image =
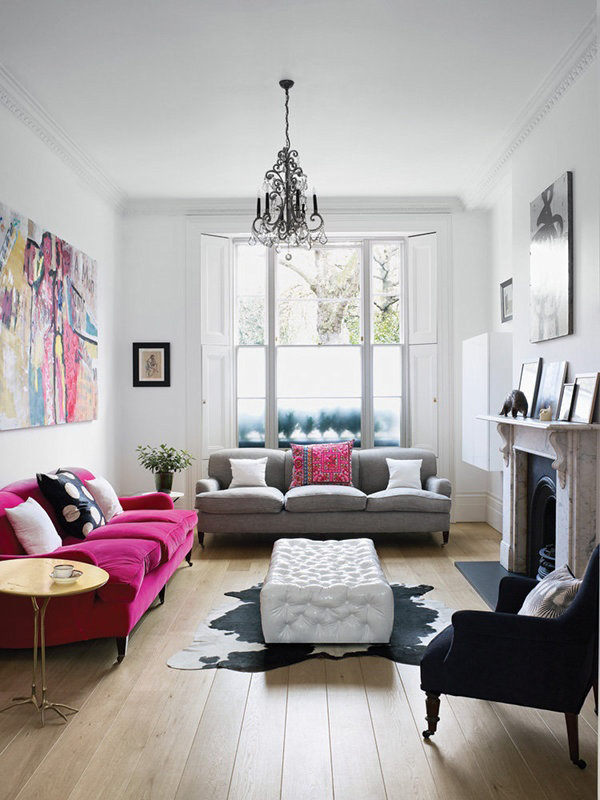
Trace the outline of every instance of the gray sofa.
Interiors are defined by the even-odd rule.
[[[203,543],[205,533],[264,533],[288,535],[363,534],[442,531],[444,544],[449,540],[451,483],[447,480],[436,476],[436,457],[431,451],[410,448],[382,447],[352,451],[352,486],[312,485],[288,489],[292,476],[292,451],[260,448],[224,449],[211,455],[208,468],[209,477],[197,482],[195,507],[198,512],[199,542]],[[262,458],[268,458],[266,470],[266,487],[228,488],[232,478],[229,458]],[[422,459],[421,475],[422,489],[386,489],[389,477],[386,459]]]

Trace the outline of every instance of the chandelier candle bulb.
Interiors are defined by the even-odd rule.
[[[257,218],[260,218],[261,214],[261,208],[260,197],[258,197],[257,200],[256,214]]]
[[[314,214],[318,214],[318,208],[317,201],[317,197],[315,193],[313,193],[313,212]]]
[[[267,192],[265,196],[265,211],[266,215],[269,215],[270,208],[269,203],[269,193]]]

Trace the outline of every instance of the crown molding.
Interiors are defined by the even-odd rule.
[[[11,73],[0,63],[0,103],[4,106],[82,179],[100,196],[118,210],[122,208],[124,196],[122,190],[107,177],[96,163],[78,146],[52,117]]]
[[[429,197],[319,197],[320,210],[326,215],[360,214],[364,216],[380,216],[386,214],[412,214],[416,213],[449,214],[464,211],[464,206],[460,198],[451,196]],[[202,198],[188,199],[142,198],[127,198],[122,205],[122,213],[127,216],[187,216],[224,217],[245,215],[250,218],[254,214],[256,197],[249,198]]]
[[[583,30],[530,99],[498,145],[471,182],[465,196],[465,201],[467,208],[485,204],[486,198],[495,186],[505,167],[515,152],[578,79],[595,60],[598,50],[596,14],[594,15]]]

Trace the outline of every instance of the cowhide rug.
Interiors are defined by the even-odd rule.
[[[395,618],[390,644],[321,645],[301,644],[264,644],[261,627],[259,599],[261,584],[237,592],[227,592],[225,604],[211,613],[210,618],[199,627],[191,644],[171,657],[167,663],[169,667],[186,670],[223,668],[246,672],[260,672],[297,663],[307,659],[322,657],[336,659],[352,656],[381,656],[400,663],[417,665],[429,641],[450,622],[452,611],[435,601],[423,598],[434,587],[427,585],[410,586],[391,584],[394,596]]]

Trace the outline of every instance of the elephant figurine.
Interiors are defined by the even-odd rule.
[[[518,389],[514,389],[505,399],[500,415],[508,416],[509,411],[511,412],[513,419],[517,417],[518,412],[522,413],[524,418],[527,418],[528,408],[528,402],[524,393]]]

